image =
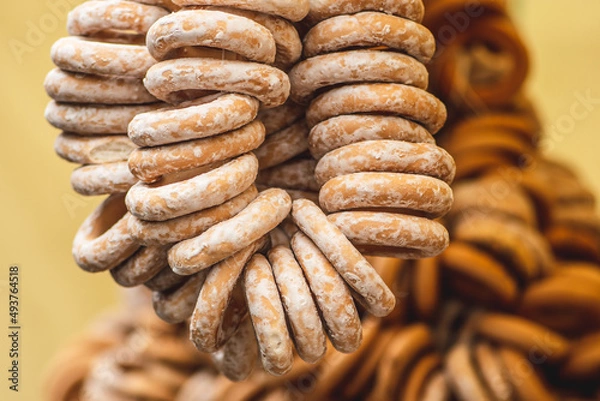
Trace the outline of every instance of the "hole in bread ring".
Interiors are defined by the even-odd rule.
[[[172,271],[170,267],[165,267],[155,276],[144,284],[147,288],[153,291],[166,291],[170,289],[174,289],[180,285],[189,278],[186,276],[181,276],[176,274]]]
[[[310,58],[299,63],[289,73],[292,90],[290,98],[299,103],[307,103],[320,89],[347,83],[374,82],[385,82],[406,84],[423,89],[428,87],[428,73],[424,65],[413,58],[400,53],[366,50],[350,51],[321,55]]]
[[[182,285],[163,291],[156,291],[153,293],[152,302],[155,313],[164,321],[173,324],[182,323],[191,317],[200,291],[205,281],[206,277],[208,271],[202,271],[188,278]]]
[[[157,62],[150,54],[145,46],[125,44],[96,42],[85,38],[75,37],[65,37],[56,41],[51,49],[51,57],[53,62],[58,68],[68,71],[91,74],[137,78],[143,79],[147,70]]]
[[[319,191],[319,186],[314,177],[315,161],[311,159],[293,159],[282,164],[263,170],[259,171],[257,178],[256,183],[264,185],[268,187],[278,187],[285,188],[289,190],[297,190],[315,192]]]
[[[328,153],[321,158],[315,167],[315,180],[322,185],[331,179],[341,175],[363,172],[381,172],[423,175],[439,179],[447,183],[451,183],[455,173],[455,162],[451,155],[443,149],[433,144],[421,143],[413,143],[391,140],[370,140],[344,146]]]
[[[364,250],[366,254],[374,256],[389,256],[408,259],[415,258],[433,257],[442,252],[449,244],[448,232],[442,224],[422,217],[382,212],[353,211],[332,214],[326,217],[359,249]]]
[[[259,2],[254,0],[173,0],[174,3],[182,7],[191,6],[222,6],[238,8],[244,10],[250,10],[278,16],[289,20],[295,22],[302,20],[309,12],[310,4],[309,0],[263,0]]]
[[[161,270],[168,266],[167,253],[169,246],[152,246],[148,247],[142,247],[122,264],[110,270],[110,272],[115,282],[124,287],[134,287],[142,284],[156,276]]]
[[[201,168],[204,172],[179,182],[169,183],[164,179],[154,184],[137,183],[129,191],[126,198],[127,207],[133,215],[143,220],[152,221],[164,221],[216,206],[238,195],[251,186],[256,178],[258,167],[258,163],[254,155],[248,153],[217,167],[210,165]]]
[[[359,47],[385,47],[408,54],[424,64],[429,63],[435,52],[435,39],[433,35],[425,26],[410,20],[378,12],[362,12],[354,15],[341,15],[322,21],[311,29],[304,38],[304,55],[308,58],[321,54],[337,52],[342,50]]]
[[[313,100],[306,113],[306,119],[310,128],[321,122],[338,115],[361,113],[385,113],[407,118],[424,126],[430,133],[435,134],[440,130],[446,119],[447,113],[444,104],[432,95],[424,90],[405,85],[404,84],[362,84],[348,85],[330,90]]]
[[[319,194],[319,203],[325,212],[330,213],[353,209],[377,208],[407,211],[433,218],[446,214],[452,206],[453,197],[451,187],[444,182],[435,178],[419,175],[395,173],[355,173],[336,177],[326,182],[322,187]]]
[[[304,108],[289,100],[282,105],[274,108],[266,109],[264,108],[259,111],[256,118],[262,122],[265,127],[266,135],[268,136],[284,129],[290,126],[299,120],[304,117],[305,112]]]
[[[268,136],[264,142],[254,152],[259,162],[259,169],[261,170],[276,166],[295,157],[305,152],[308,148],[307,138],[308,134],[308,129],[304,120],[302,120],[278,132]]]
[[[62,158],[70,162],[81,164],[95,164],[125,161],[128,159],[129,155],[136,147],[126,135],[94,136],[84,136],[72,133],[62,132],[56,139],[54,145],[55,152]]]
[[[291,208],[292,201],[288,194],[280,189],[273,188],[260,193],[246,208],[230,219],[214,225],[203,233],[196,237],[176,244],[169,252],[169,264],[176,273],[186,275],[207,268],[237,252],[267,234],[287,217]]]
[[[131,173],[125,161],[116,162],[88,165],[81,166],[73,171],[71,175],[71,184],[73,188],[77,193],[88,196],[127,192],[138,180]]]
[[[425,8],[424,10],[423,0],[405,0],[401,1],[393,0],[362,0],[358,1],[354,0],[319,0],[310,2],[310,10],[307,18],[312,22],[317,22],[342,14],[353,14],[364,11],[376,11],[388,14],[391,14],[418,22],[423,19]]]
[[[114,194],[105,199],[83,223],[78,230],[73,241],[73,255],[77,264],[83,269],[90,272],[98,272],[110,269],[120,264],[133,254],[139,247],[127,230],[129,215],[124,203],[124,194]]]

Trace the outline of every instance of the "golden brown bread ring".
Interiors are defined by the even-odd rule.
[[[289,100],[282,105],[275,108],[266,109],[264,108],[259,111],[256,118],[262,122],[265,127],[266,135],[268,136],[290,126],[300,119],[304,117],[305,112],[304,108]]]
[[[73,241],[73,255],[77,264],[83,269],[90,272],[98,272],[110,269],[120,264],[136,252],[139,246],[133,239],[127,229],[128,221],[130,216],[125,207],[124,200],[124,194],[115,194],[106,198],[83,223],[78,230]]]
[[[266,107],[274,107],[282,105],[288,99],[290,88],[289,78],[283,71],[268,65],[241,61],[189,58],[163,61],[153,66],[148,70],[144,83],[149,92],[159,99],[171,103],[178,103],[188,99],[180,93],[191,90],[236,92],[257,98]]]
[[[168,14],[168,11],[160,7],[142,4],[133,1],[113,0],[103,1],[93,0],[89,0],[76,7],[68,14],[67,21],[67,30],[70,36],[92,36],[107,31],[119,31],[144,35],[157,20]]]
[[[379,317],[387,315],[395,308],[395,296],[383,281],[381,277],[338,227],[332,223],[318,206],[306,199],[300,199],[293,202],[292,214],[294,221],[298,226],[319,248],[351,288],[356,292],[356,296],[363,301],[369,312]]]
[[[361,172],[379,172],[398,173],[422,175],[437,178],[450,184],[454,178],[455,168],[455,162],[451,155],[443,149],[433,144],[419,143],[413,143],[391,140],[370,140],[344,146],[328,153],[321,158],[315,167],[315,180],[321,185],[337,176]]]
[[[234,216],[246,207],[258,194],[256,187],[252,185],[242,193],[227,201],[211,208],[202,210],[173,219],[161,222],[154,222],[141,220],[134,216],[130,216],[128,229],[137,242],[146,245],[162,245],[171,244],[197,236],[219,222],[224,221]]]
[[[425,321],[431,321],[435,315],[439,308],[441,293],[441,269],[437,258],[425,258],[413,262],[412,269],[412,281],[410,284],[413,293],[412,298],[413,306],[418,316]]]
[[[497,350],[486,342],[478,342],[473,347],[474,364],[479,368],[482,380],[485,384],[495,399],[500,400],[510,400],[514,398],[513,387],[507,376],[506,367],[501,363]]]
[[[274,63],[276,52],[276,45],[272,34],[266,27],[248,18],[221,11],[209,10],[188,9],[167,15],[156,22],[149,31],[147,37],[148,50],[153,57],[160,61],[164,60],[169,53],[178,48],[192,46],[199,46],[225,50],[236,53],[249,60],[269,64]]]
[[[359,113],[386,113],[407,118],[424,126],[431,133],[435,135],[444,124],[447,114],[444,104],[435,97],[424,90],[400,84],[381,83],[383,84],[355,84],[333,89],[317,97],[310,105],[306,114],[307,123],[311,128],[324,120],[341,115]]]
[[[164,321],[170,324],[176,324],[184,322],[191,317],[200,291],[206,279],[207,271],[202,271],[190,277],[180,285],[163,291],[156,291],[153,293],[152,302],[155,313],[159,317]]]
[[[353,209],[376,208],[388,209],[388,211],[405,211],[409,214],[423,214],[431,218],[439,217],[447,213],[451,209],[453,199],[452,190],[448,184],[438,179],[420,175],[397,173],[378,173],[366,172],[338,176],[326,182],[322,187],[319,193],[319,204],[325,212],[330,213]]]
[[[441,357],[436,353],[429,353],[418,360],[415,364],[411,372],[409,373],[405,383],[405,388],[402,394],[403,400],[408,401],[421,401],[420,396],[425,386],[427,380],[439,367],[441,363]]]
[[[127,194],[126,202],[129,211],[135,216],[143,220],[152,221],[164,221],[216,206],[238,195],[251,186],[255,179],[258,169],[258,162],[254,155],[248,153],[230,161],[218,167],[184,180],[172,183],[165,183],[164,179],[154,184],[145,184],[140,182],[132,187]],[[198,194],[205,194],[199,198]]]
[[[298,122],[278,132],[269,135],[262,144],[254,152],[259,161],[259,169],[265,169],[276,166],[301,154],[308,150],[307,135],[308,137],[308,129],[304,120]]]
[[[82,103],[121,104],[141,104],[152,103],[157,101],[145,88],[141,79],[131,78],[120,78],[67,72],[57,68],[50,71],[45,78],[44,85],[47,94],[54,100],[59,102]]]
[[[484,385],[479,378],[478,372],[476,371],[471,359],[471,352],[469,344],[463,342],[457,344],[452,347],[446,356],[445,363],[445,369],[446,377],[450,386],[454,390],[453,392],[459,396],[461,400],[468,401],[494,401],[489,395]]]
[[[385,51],[363,50],[355,50],[314,56],[295,65],[289,74],[292,89],[290,97],[294,101],[300,103],[308,103],[315,93],[323,88],[346,83],[369,82],[384,82],[399,83],[414,86],[425,90],[428,85],[428,73],[424,65],[413,58],[403,54]]]
[[[357,248],[366,254],[374,256],[384,256],[408,259],[430,257],[436,256],[444,250],[449,244],[448,232],[441,223],[421,217],[384,212],[350,211],[332,214],[327,217]]]
[[[56,139],[54,145],[55,152],[62,158],[70,162],[81,164],[92,164],[107,163],[127,160],[129,155],[136,147],[126,135],[94,136],[84,136],[72,133],[62,132]]]
[[[230,219],[214,225],[197,237],[177,243],[169,252],[169,265],[177,274],[188,275],[200,270],[207,268],[237,252],[261,238],[285,219],[289,213],[292,205],[292,200],[286,192],[280,189],[274,188],[262,192],[245,208],[235,216]]]
[[[318,160],[327,153],[343,146],[368,140],[395,140],[407,142],[435,144],[435,140],[427,130],[420,125],[404,118],[390,116],[368,115],[341,115],[324,121],[314,126],[309,133],[309,148],[313,156]]]
[[[311,29],[304,38],[304,54],[307,59],[320,54],[337,52],[342,50],[360,47],[384,47],[410,55],[420,62],[425,64],[429,62],[435,53],[435,38],[427,28],[420,24],[410,20],[378,12],[362,12],[357,14],[336,16],[321,22]]]
[[[142,247],[122,264],[110,270],[111,275],[118,284],[124,287],[134,287],[143,284],[154,277],[163,269],[168,266],[167,253],[169,246],[152,246],[148,247]]]
[[[144,113],[135,116],[129,125],[128,135],[135,144],[141,147],[155,146],[195,139],[204,138],[220,134],[237,129],[251,122],[256,118],[260,103],[254,97],[236,94],[224,94],[216,97],[209,97],[182,104],[180,108],[167,109]]]
[[[349,353],[356,351],[361,344],[362,334],[361,322],[349,289],[342,278],[311,239],[298,230],[291,239],[291,245],[295,255],[303,271],[322,317],[326,332],[333,346],[340,352]]]
[[[245,247],[219,263],[208,271],[206,279],[197,298],[190,325],[190,338],[198,349],[203,352],[215,352],[226,343],[233,333],[228,326],[233,323],[236,328],[240,322],[225,321],[226,317],[226,310],[233,301],[234,289],[243,270],[252,255],[265,245],[266,239],[262,238]]]
[[[189,6],[225,6],[254,11],[275,15],[289,20],[295,22],[302,20],[309,12],[310,2],[307,0],[294,1],[288,0],[264,0],[259,2],[252,0],[173,0],[174,3],[182,7]]]
[[[150,54],[145,46],[113,43],[96,42],[85,38],[77,37],[64,37],[56,41],[51,48],[51,57],[54,64],[60,69],[73,72],[102,75],[138,78],[144,78],[146,71],[157,62]]]
[[[270,264],[263,255],[255,254],[249,261],[245,271],[244,280],[245,293],[249,312],[259,347],[259,354],[264,369],[269,373],[279,376],[290,371],[293,361],[293,346],[288,331],[284,312],[280,297]]]
[[[450,390],[449,392],[447,381],[443,373],[444,372],[437,372],[432,374],[424,385],[421,396],[420,401],[447,401],[450,397]]]
[[[219,350],[211,354],[211,359],[218,370],[229,379],[236,382],[245,380],[250,374],[255,367],[258,356],[258,348],[252,324],[249,318],[245,318],[242,322],[236,332]]]
[[[129,168],[133,175],[144,182],[150,183],[156,181],[162,176],[237,157],[253,150],[263,143],[265,137],[264,128],[260,121],[254,121],[237,130],[206,138],[166,145],[137,149],[129,156],[128,161]]]
[[[550,389],[546,387],[532,363],[520,352],[509,347],[501,347],[499,350],[499,355],[502,362],[506,366],[506,370],[515,392],[518,397],[523,400],[555,401],[559,400]]]
[[[561,369],[561,377],[573,380],[590,379],[597,378],[600,371],[600,332],[595,332],[582,338],[575,344]]]
[[[85,165],[76,169],[72,172],[70,181],[73,188],[77,193],[88,196],[127,192],[132,186],[138,182],[137,178],[132,175],[125,161],[119,161],[119,162]]]
[[[268,169],[259,171],[257,178],[256,183],[270,187],[280,187],[289,190],[296,190],[307,191],[316,193],[319,189],[319,185],[314,178],[315,161],[311,159],[294,159]]]
[[[423,0],[404,0],[404,1],[390,0],[315,0],[310,1],[310,10],[307,18],[312,22],[317,22],[342,14],[353,14],[364,11],[379,11],[387,14],[391,14],[418,22],[422,21],[424,14]]]

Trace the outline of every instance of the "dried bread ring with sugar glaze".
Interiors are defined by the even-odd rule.
[[[75,169],[71,175],[71,184],[74,190],[79,193],[86,196],[112,194],[113,193],[125,193],[134,185],[138,182],[137,178],[132,175],[125,161],[113,162],[98,164],[85,165]]]
[[[80,73],[85,73],[97,75],[117,76],[137,78],[144,78],[146,71],[157,62],[150,54],[145,46],[113,43],[96,42],[90,39],[75,37],[64,37],[55,42],[51,49],[51,57],[54,64],[62,70]]]
[[[404,118],[382,115],[362,115],[343,115],[331,118],[316,125],[310,131],[308,140],[310,152],[317,160],[332,150],[354,143],[370,140],[394,140],[415,143],[423,143],[434,144],[435,140],[431,134],[420,125]]]
[[[258,194],[256,187],[252,185],[242,193],[223,203],[213,207],[172,219],[160,222],[147,221],[141,220],[134,216],[129,219],[129,229],[133,237],[140,243],[146,245],[163,245],[170,244],[195,237],[214,225],[218,223],[226,220],[234,216],[246,207]]]
[[[150,5],[145,5],[134,1],[118,0],[88,0],[77,7],[70,12],[67,19],[67,30],[70,36],[93,36],[101,34],[104,31],[118,31],[142,35],[146,34],[154,22],[168,14],[168,11],[163,8]]]
[[[369,312],[377,316],[384,316],[390,313],[395,305],[395,298],[393,294],[370,264],[335,225],[330,222],[318,206],[307,200],[300,199],[293,202],[292,214],[295,224],[315,243],[344,279],[356,292],[358,297],[364,302]]]
[[[216,136],[167,145],[138,149],[132,152],[128,159],[128,164],[132,174],[144,182],[155,182],[162,176],[184,170],[188,170],[239,156],[255,149],[263,143],[265,135],[263,125],[257,120],[238,129]]]
[[[299,103],[306,103],[313,97],[314,93],[323,88],[333,86],[340,83],[361,82],[387,82],[402,83],[426,90],[428,83],[428,73],[424,65],[413,58],[403,54],[391,52],[368,50],[356,50],[352,51],[324,54],[310,58],[299,63],[290,72],[290,80],[293,90],[290,98]]]
[[[258,163],[254,155],[250,153],[238,157],[216,168],[210,169],[211,165],[204,167],[200,173],[189,178],[171,183],[164,179],[154,184],[137,183],[129,191],[126,199],[127,207],[133,215],[143,220],[152,221],[164,221],[216,206],[238,195],[251,186],[255,180],[258,169]],[[194,169],[184,175],[193,174]],[[203,194],[202,198],[196,195]]]
[[[309,106],[306,115],[307,122],[310,128],[323,121],[339,115],[361,113],[387,113],[400,116],[420,123],[432,134],[437,133],[444,124],[447,114],[444,104],[428,92],[402,84],[384,83],[376,84],[352,84],[333,89],[317,97]]]
[[[402,173],[428,176],[437,178],[447,183],[451,183],[454,177],[454,160],[446,151],[432,144],[414,143],[390,140],[370,140],[343,146],[328,153],[321,158],[315,167],[315,179],[321,185],[333,178],[338,176],[360,172],[379,172]]]
[[[312,28],[306,35],[304,39],[304,55],[309,58],[319,54],[336,52],[341,50],[360,47],[386,47],[410,55],[422,63],[429,63],[435,52],[435,39],[431,32],[422,25],[410,20],[378,12],[362,12],[357,14],[336,16],[323,21]]]
[[[309,11],[310,6],[309,1],[292,2],[288,0],[264,0],[259,2],[252,0],[173,0],[174,3],[182,7],[189,6],[219,6],[239,8],[240,9],[254,11],[275,15],[289,20],[293,22],[297,22],[303,19]]]
[[[289,213],[292,205],[291,199],[287,193],[280,189],[273,188],[262,192],[243,210],[230,219],[215,225],[196,237],[176,244],[169,252],[169,265],[177,274],[188,275],[200,270],[207,268],[256,241],[282,222]]]
[[[342,278],[310,238],[298,230],[291,239],[291,245],[295,255],[303,271],[310,288],[315,298],[315,303],[320,311],[327,334],[334,347],[341,352],[348,353],[356,351],[361,344],[362,334],[361,322],[349,289]]]
[[[328,216],[329,221],[337,227],[357,248],[366,254],[370,254],[407,259],[422,258],[435,256],[448,246],[449,242],[448,233],[444,226],[437,222],[426,218],[408,215],[384,212],[352,211],[346,211],[332,214]]]
[[[56,139],[54,145],[55,152],[62,158],[70,162],[81,164],[92,164],[107,163],[127,160],[130,154],[136,147],[126,135],[94,136],[84,136],[66,132],[62,132]]]
[[[110,270],[111,275],[118,284],[124,287],[132,287],[140,285],[151,279],[159,273],[163,268],[168,267],[167,254],[169,246],[154,246],[146,247],[142,247],[122,264]]]
[[[310,20],[315,22],[324,20],[340,14],[353,14],[364,11],[379,11],[387,14],[391,14],[418,22],[422,21],[424,14],[423,0],[404,0],[404,1],[390,0],[313,0],[307,17]]]
[[[135,253],[139,246],[133,239],[127,229],[129,215],[124,204],[124,194],[114,194],[105,199],[83,223],[78,230],[73,241],[73,255],[77,264],[83,269],[90,272],[98,272],[114,268]]]
[[[395,211],[400,211],[410,214],[422,214],[432,218],[442,216],[450,210],[453,198],[450,186],[438,179],[422,175],[386,172],[382,173],[361,172],[338,176],[326,182],[322,187],[319,194],[319,204],[326,212],[331,213],[346,210],[369,208],[380,208]]]
[[[263,255],[257,254],[249,260],[244,276],[244,285],[249,314],[252,322],[259,347],[259,353],[263,367],[268,372],[277,376],[282,375],[290,371],[293,361],[293,347],[288,331],[284,312],[277,286],[268,260]]]
[[[259,168],[261,170],[276,166],[301,154],[308,150],[307,135],[308,137],[308,129],[304,120],[302,120],[294,124],[268,136],[258,149],[254,152],[259,161]]]

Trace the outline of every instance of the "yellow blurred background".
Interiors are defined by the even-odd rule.
[[[70,188],[69,177],[74,166],[59,159],[53,152],[53,143],[58,132],[45,122],[43,114],[48,100],[42,86],[45,75],[52,67],[49,55],[50,45],[65,33],[66,12],[82,0],[31,0],[9,4],[0,15],[0,100],[0,121],[3,125],[0,153],[0,372],[0,399],[32,401],[41,399],[41,379],[44,369],[52,355],[100,312],[117,303],[119,291],[107,274],[93,275],[82,271],[73,263],[70,250],[72,238],[79,225],[100,200],[77,196]],[[546,124],[549,139],[545,146],[552,155],[571,162],[587,184],[600,194],[600,155],[600,140],[596,130],[600,125],[600,26],[596,23],[600,11],[600,2],[591,0],[574,0],[567,2],[540,0],[513,0],[514,15],[532,54],[533,68],[528,88]],[[16,263],[20,268],[21,377],[19,394],[8,391],[8,267]],[[583,95],[599,100],[590,106],[586,117],[569,124],[571,109]]]

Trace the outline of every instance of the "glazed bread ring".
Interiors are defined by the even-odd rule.
[[[420,125],[404,118],[381,115],[343,115],[328,119],[316,125],[311,129],[308,140],[311,154],[318,160],[332,150],[351,144],[369,140],[394,140],[415,143],[423,143],[434,144],[435,140],[429,132]]]
[[[155,313],[159,317],[164,321],[171,324],[175,324],[184,322],[192,316],[198,295],[206,279],[208,271],[203,271],[191,276],[183,283],[179,286],[162,291],[154,291],[152,298],[152,302]]]
[[[128,159],[129,155],[136,147],[127,136],[123,135],[97,136],[85,136],[64,132],[56,138],[54,145],[55,152],[62,158],[70,162],[82,164],[95,164],[125,161]]]
[[[168,246],[152,246],[148,247],[142,247],[122,264],[110,270],[110,272],[115,282],[124,287],[134,287],[143,284],[151,279],[155,276],[163,269],[168,266]]]
[[[251,0],[173,0],[174,3],[180,6],[222,6],[240,8],[238,9],[255,11],[278,16],[289,20],[293,22],[297,22],[303,19],[309,11],[310,3],[306,0],[302,0],[298,2],[291,2],[288,0],[266,0],[258,2]]]
[[[144,147],[162,145],[194,139],[204,138],[228,132],[242,127],[255,120],[259,107],[259,102],[252,97],[236,94],[224,94],[214,98],[210,97],[182,104],[180,108],[161,110],[140,114],[134,117],[129,126],[128,136],[137,146]]]
[[[114,194],[105,199],[83,223],[78,230],[73,241],[73,255],[77,264],[83,269],[90,272],[98,272],[108,270],[117,266],[135,253],[139,246],[133,239],[127,229],[129,215],[124,204],[124,194]]]
[[[154,184],[139,183],[132,187],[128,193],[126,199],[127,207],[133,215],[143,220],[152,221],[164,221],[216,206],[238,195],[248,188],[255,180],[258,169],[258,163],[254,155],[248,153],[211,170],[177,182],[164,184],[160,181]],[[199,198],[198,194],[205,194]]]
[[[353,14],[364,11],[379,11],[387,14],[391,14],[418,22],[422,21],[424,14],[423,0],[406,0],[402,1],[388,0],[362,0],[358,1],[354,0],[312,0],[310,3],[310,10],[308,14],[308,19],[316,22],[324,20],[340,14]]]
[[[390,313],[395,305],[395,298],[393,294],[370,264],[335,225],[330,222],[320,208],[310,201],[300,199],[293,202],[292,214],[294,221],[298,226],[319,248],[344,279],[353,289],[361,300],[365,302],[368,311],[376,316],[384,316]]]
[[[285,191],[273,188],[260,193],[248,206],[231,219],[217,224],[196,237],[176,244],[169,252],[169,265],[177,274],[188,275],[200,270],[207,268],[256,241],[282,222],[289,213],[292,205],[291,199]]]
[[[100,164],[85,165],[74,170],[71,176],[71,184],[74,190],[80,194],[88,196],[127,192],[139,180],[131,174],[126,162],[120,161]]]

